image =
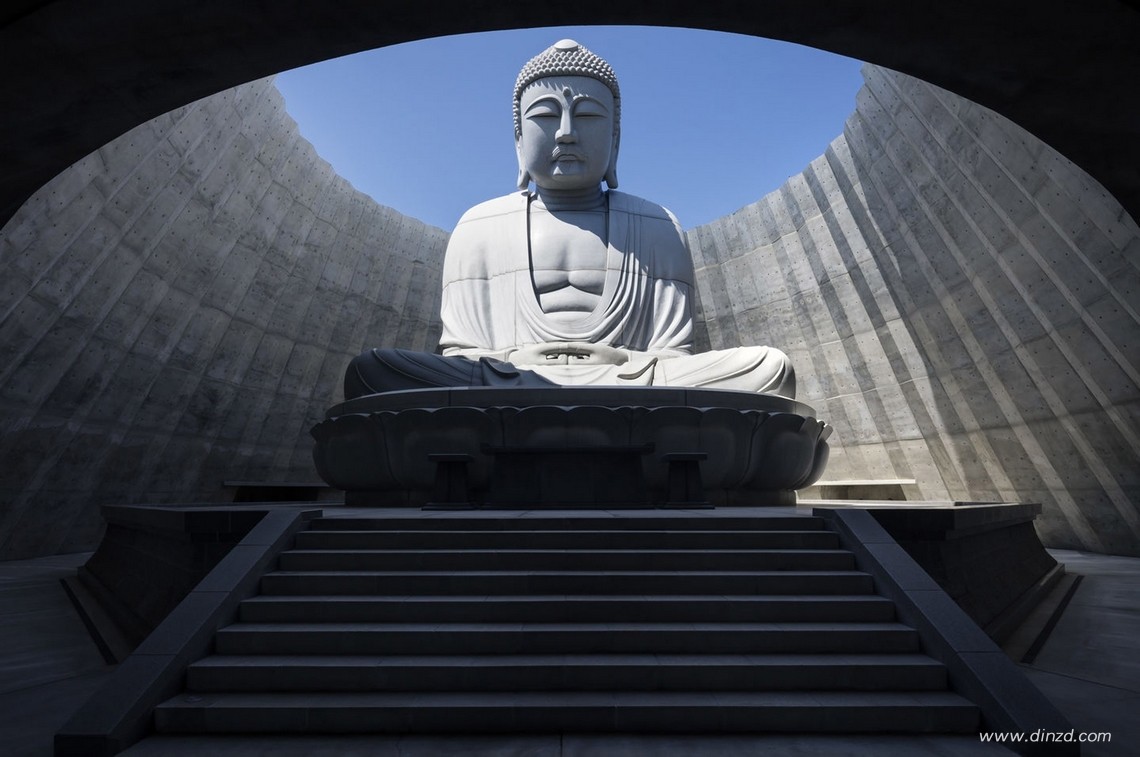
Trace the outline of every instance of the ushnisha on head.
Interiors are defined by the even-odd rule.
[[[596,180],[604,179],[609,188],[617,188],[616,164],[620,133],[620,88],[612,68],[606,61],[573,40],[564,38],[527,62],[516,79],[513,100],[513,115],[519,166],[518,187],[525,190],[533,179],[540,188],[557,188],[576,181],[572,176],[577,171],[584,181],[596,172],[596,166],[587,165],[601,160],[603,173]],[[548,173],[545,161],[550,161],[549,152],[565,151],[566,155]],[[575,159],[575,152],[584,159],[580,164]],[[604,134],[598,134],[603,122],[606,128]]]

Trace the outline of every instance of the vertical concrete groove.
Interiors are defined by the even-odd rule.
[[[900,352],[890,331],[885,329],[889,319],[869,280],[873,270],[860,264],[852,248],[853,239],[842,230],[839,217],[841,210],[825,193],[822,181],[807,182],[819,207],[828,206],[820,217],[826,226],[830,240],[854,289],[855,297],[837,297],[839,304],[847,308],[857,308],[865,317],[870,329],[852,328],[850,334],[841,341],[850,363],[866,370],[872,389],[865,394],[874,401],[869,403],[872,415],[884,433],[887,445],[895,445],[894,440],[912,438],[916,435],[906,429],[919,427],[910,403],[904,403],[892,411],[887,411],[884,390],[890,391],[893,383],[904,395],[914,388],[913,378],[905,364],[897,365],[888,356]],[[892,462],[891,473],[897,478],[917,477],[909,451],[897,445],[897,454],[888,454]],[[837,189],[841,180],[835,173],[829,157],[833,153],[830,147],[823,157],[814,161],[805,171],[805,177],[827,176]],[[860,340],[868,330],[876,334],[876,339]],[[932,483],[924,479],[918,486],[929,489]]]
[[[909,404],[922,419],[922,432],[932,454],[948,463],[939,466],[953,496],[964,496],[966,491],[1013,491],[1014,487],[997,463],[998,457],[984,438],[971,440],[972,458],[982,462],[982,470],[964,463],[955,446],[942,443],[942,432],[947,428],[967,429],[981,427],[969,403],[951,403],[949,407],[937,402],[932,393],[923,398],[912,396]],[[906,323],[918,333],[918,339],[908,339],[917,356],[919,344],[934,371],[936,386],[957,385],[940,345],[942,341],[921,316],[908,318]],[[903,277],[899,256],[892,253],[888,242],[878,236],[882,242],[881,253],[889,256],[890,265],[879,267],[887,281],[889,295],[898,299],[901,312],[915,314],[919,310]],[[866,170],[867,181],[862,186],[880,198],[879,202],[890,214],[890,226],[901,236],[902,248],[909,251],[920,247],[909,226],[876,186],[873,172]],[[860,228],[863,233],[878,226],[864,207],[856,204],[852,211],[861,219]],[[916,381],[900,383],[900,387],[917,386],[917,377],[927,377],[929,369],[924,364],[910,368],[909,373]],[[848,131],[860,129],[862,118],[858,112],[849,119]],[[930,270],[920,267],[926,286],[931,287]],[[849,179],[851,187],[857,179]]]
[[[1006,227],[1010,228],[1022,249],[1026,250],[1087,328],[1135,384],[1140,384],[1140,373],[1116,346],[1081,303],[1065,280],[1073,276],[1073,271],[1059,272],[1053,263],[1047,260],[1039,247],[1019,228],[1000,202],[988,194],[978,179],[967,174],[966,178],[979,194],[987,199],[988,209],[1002,219]],[[1106,277],[1097,270],[1046,209],[1039,216],[1057,232],[1059,248],[1052,251],[1054,255],[1063,257],[1071,265],[1069,258],[1075,257],[1082,265],[1081,273],[1091,274],[1136,326],[1140,326],[1140,317]],[[1090,372],[1084,371],[1082,362],[1073,349],[1054,331],[1049,332],[1055,346],[1084,381],[1089,390],[1108,411],[1124,437],[1135,452],[1140,452],[1140,437],[1111,406],[1111,401]],[[1042,327],[1047,329],[1052,319],[1035,300],[1034,292],[1022,283],[1017,273],[988,243],[985,247],[1002,269]],[[1012,184],[1017,181],[994,155],[985,141],[978,141],[980,150],[990,157]],[[1031,371],[1042,391],[1048,391],[1048,379],[1038,367],[1033,365]],[[932,125],[925,124],[926,131],[931,133],[942,149],[947,149],[944,139]],[[897,78],[884,80],[902,97],[901,79]],[[936,88],[925,86],[923,90],[935,99],[941,98]],[[1064,414],[1063,405],[1058,398],[1053,411]],[[1017,190],[1029,200],[1033,198],[1019,186]],[[1033,362],[1026,353],[1024,363],[1029,368]],[[973,226],[972,215],[963,213],[965,219]],[[986,237],[975,228],[979,240]]]
[[[1005,420],[1004,426],[1010,430],[1028,455],[1044,484],[1055,493],[1056,500],[1070,526],[1082,541],[1095,549],[1103,551],[1104,545],[1077,503],[1065,490],[1063,480],[1037,438],[1022,421],[1019,406],[991,362],[987,351],[979,342],[973,330],[944,287],[923,249],[918,247],[916,258],[936,296],[943,304],[943,310],[952,323],[957,338],[966,350]],[[945,252],[952,256],[964,270],[968,270],[970,266],[963,258],[959,247],[917,189],[912,195],[937,234],[942,237]],[[911,148],[911,143],[904,138],[883,145],[885,155],[896,170],[902,182],[909,183],[915,167],[913,160],[899,152],[900,148]],[[974,280],[974,290],[982,299],[989,314],[1011,345],[1017,342],[984,281]],[[992,255],[999,257],[963,210],[967,225],[977,234],[973,241]]]
[[[980,107],[911,78],[868,65],[865,84],[844,134],[799,176],[759,202],[689,233],[698,267],[698,289],[711,347],[758,342],[763,326],[777,320],[802,377],[802,398],[836,426],[830,476],[878,476],[913,468],[931,492],[941,487],[955,498],[1040,500],[1047,506],[1038,526],[1050,544],[1135,554],[1140,551],[1140,373],[1132,344],[1136,329],[1137,261],[1127,254],[1140,248],[1140,231],[1103,189],[1040,141]]]
[[[1081,455],[1083,464],[1091,469],[1122,519],[1136,538],[1140,541],[1140,514],[1132,507],[1113,477],[1070,416],[1064,403],[1030,353],[1019,341],[1016,330],[1012,327],[986,282],[976,281],[975,290],[992,318],[1028,373],[1031,380]],[[1015,284],[1026,306],[1043,325],[1049,323],[1048,315],[1034,302],[1032,293],[1019,284],[1017,273],[1005,258],[1001,256],[975,222],[974,214],[969,213],[956,196],[946,192],[975,235],[980,247],[992,257],[1006,277]],[[999,377],[989,366],[988,357],[973,338],[972,332],[963,320],[961,326],[964,340],[980,369],[986,372],[988,383],[998,387]],[[995,392],[1012,427],[1021,428],[1021,412],[1007,392]],[[973,177],[966,177],[970,184],[986,199],[990,209],[1012,225],[995,198],[988,195]],[[1045,460],[1050,459],[1034,436],[1027,431],[1019,434],[1036,459]],[[1074,305],[1071,294],[1039,256],[1031,254],[1034,260]],[[1073,366],[1089,388],[1096,384],[1094,378],[1081,368],[1079,361],[1071,360]],[[1060,481],[1054,465],[1049,465],[1046,478],[1053,486]],[[1068,359],[1073,355],[1054,334],[1053,343]],[[948,244],[948,251],[966,268],[957,246]],[[1080,312],[1081,317],[1099,337],[1100,331],[1088,323],[1088,313]],[[908,139],[908,144],[921,155],[916,144]],[[948,307],[947,311],[962,318],[956,310]],[[925,203],[916,191],[917,202]],[[934,214],[928,207],[927,215],[933,218]],[[942,177],[932,171],[937,181]]]

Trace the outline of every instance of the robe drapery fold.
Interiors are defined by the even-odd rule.
[[[668,211],[653,203],[612,190],[607,193],[608,206],[606,278],[596,309],[573,321],[554,321],[541,310],[532,280],[527,219],[529,196],[522,192],[482,203],[466,213],[453,232],[444,266],[441,314],[443,323],[442,350],[444,355],[486,356],[522,346],[555,342],[585,342],[642,352],[672,355],[691,353],[694,276],[691,259],[680,226]]]

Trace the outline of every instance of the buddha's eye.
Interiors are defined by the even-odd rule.
[[[536,103],[526,110],[526,118],[560,118],[562,110],[555,105],[546,103]]]
[[[574,104],[574,116],[577,118],[603,118],[609,115],[605,107],[601,104],[592,99],[583,99]]]

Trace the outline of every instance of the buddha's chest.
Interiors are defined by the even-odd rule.
[[[607,257],[606,213],[599,211],[562,213],[557,216],[542,212],[532,214],[530,226],[530,257],[532,269],[539,270],[571,272],[591,270],[605,272]]]
[[[606,214],[602,212],[582,212],[578,213],[563,213],[556,217],[547,213],[534,213],[530,225],[530,260],[533,283],[543,310],[548,313],[569,312],[587,312],[593,309],[604,289],[608,254],[606,239]]]

